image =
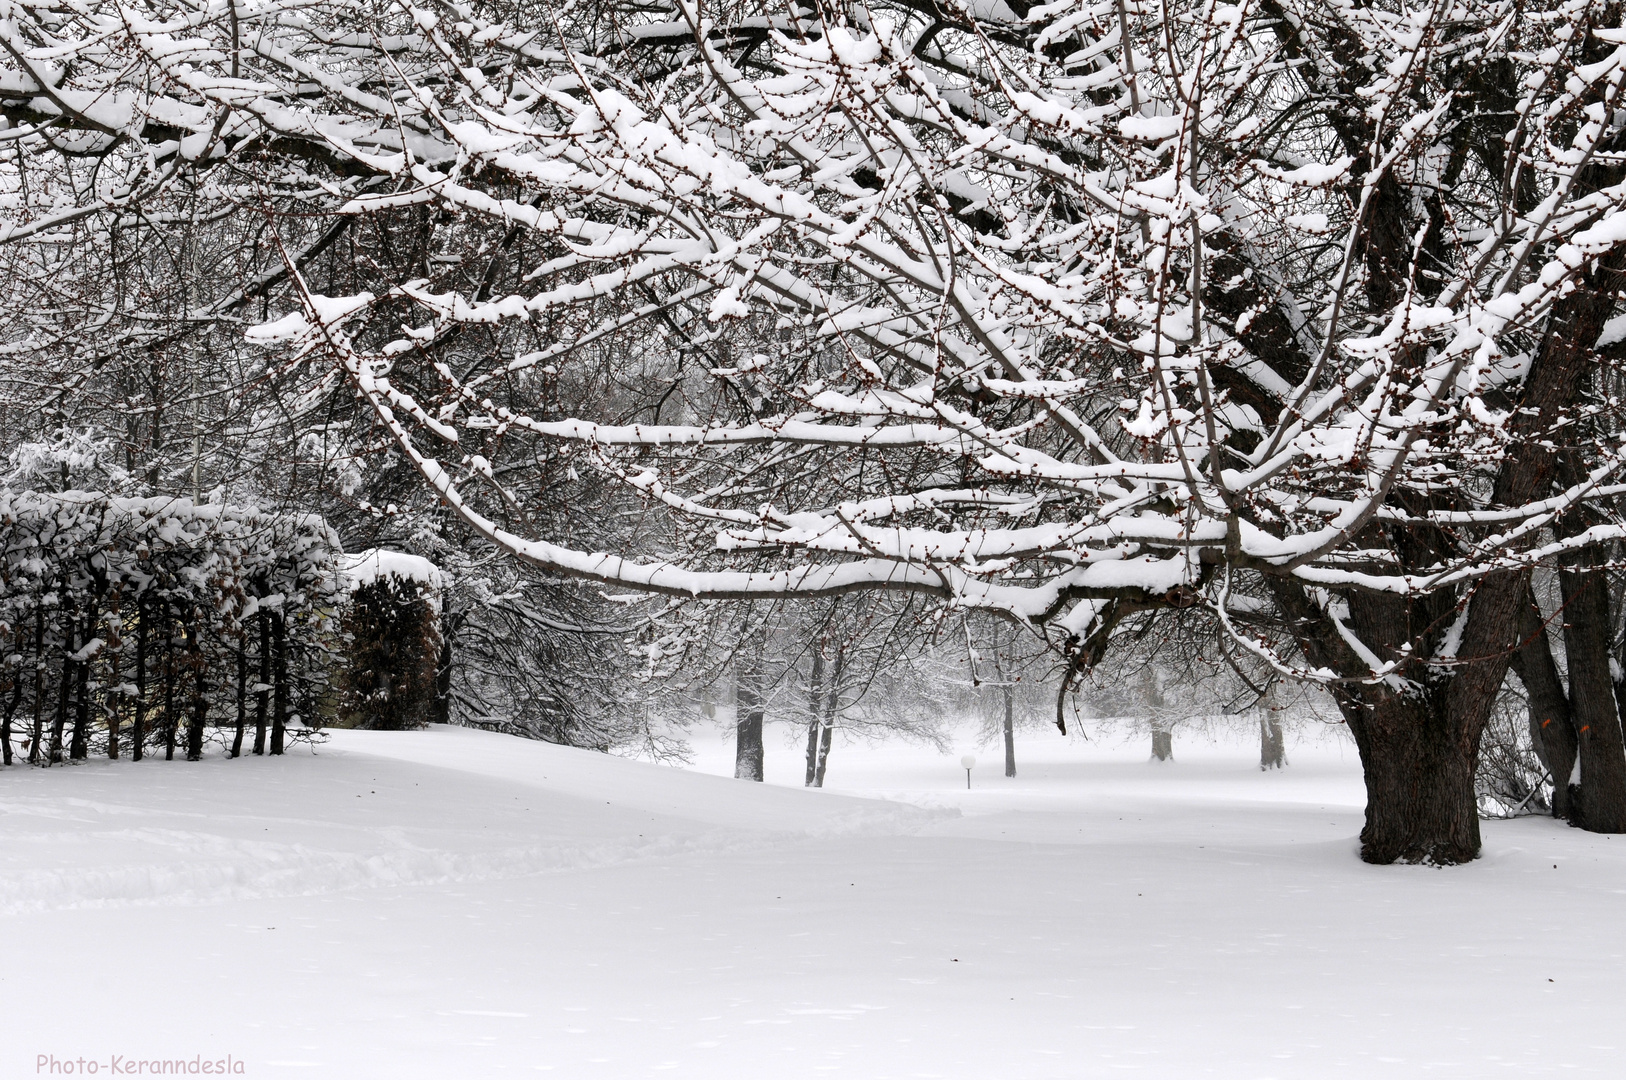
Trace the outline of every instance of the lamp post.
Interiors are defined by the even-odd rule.
[[[971,771],[976,763],[976,758],[972,755],[965,755],[961,760],[961,764],[967,773],[967,789],[971,790]]]

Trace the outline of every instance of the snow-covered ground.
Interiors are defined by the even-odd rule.
[[[763,1078],[852,1077],[1345,1077],[1619,1075],[1626,1043],[1626,844],[1535,819],[1486,824],[1486,858],[1456,870],[1363,866],[1353,854],[1362,797],[1352,749],[1333,739],[1292,743],[1286,772],[1260,774],[1247,747],[1176,738],[1176,765],[1148,765],[1143,741],[1084,743],[1024,733],[1017,780],[1001,777],[997,749],[837,746],[826,792],[802,791],[795,746],[772,741],[766,786],[705,774],[731,771],[731,746],[704,733],[687,772],[455,728],[413,733],[341,732],[316,755],[0,772],[0,995],[6,1019],[0,1078],[52,1074],[39,1055],[65,1062],[230,1059],[254,1077],[475,1079],[498,1076]],[[967,792],[960,752],[981,757]]]

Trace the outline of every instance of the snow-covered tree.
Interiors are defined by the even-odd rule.
[[[1613,371],[1624,247],[1626,35],[1616,6],[1584,0],[1381,3],[906,0],[515,5],[206,2],[69,8],[13,0],[6,10],[9,240],[45,254],[58,237],[187,185],[213,184],[223,213],[259,214],[287,288],[253,337],[316,391],[344,383],[433,492],[486,541],[545,571],[666,594],[759,600],[902,588],[1041,628],[1076,671],[1096,660],[1126,616],[1161,608],[1212,621],[1240,649],[1333,692],[1361,750],[1369,790],[1365,858],[1460,862],[1478,854],[1474,752],[1510,665],[1532,565],[1561,563],[1583,677],[1569,688],[1587,827],[1626,830],[1626,762],[1609,672],[1608,601],[1600,568],[1618,537],[1622,454]],[[524,475],[569,463],[638,493],[651,524],[585,545],[525,513]],[[340,294],[305,271],[327,228],[383,237],[403,213],[428,220],[419,258],[367,265]],[[640,399],[614,422],[549,394],[562,383]]]

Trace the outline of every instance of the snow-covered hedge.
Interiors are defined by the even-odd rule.
[[[338,536],[321,518],[174,498],[128,498],[87,491],[47,492],[0,490],[0,741],[8,764],[18,735],[30,761],[49,763],[98,751],[140,757],[149,746],[161,746],[169,758],[184,727],[186,755],[198,758],[209,717],[225,711],[235,723],[231,752],[240,754],[246,729],[252,726],[255,752],[281,752],[287,733],[312,712],[324,684],[333,615],[343,597]]]

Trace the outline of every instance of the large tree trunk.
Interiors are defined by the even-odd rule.
[[[1344,711],[1359,748],[1367,791],[1366,822],[1361,834],[1361,858],[1379,864],[1399,862],[1449,866],[1477,859],[1481,845],[1475,783],[1479,727],[1468,733],[1450,715],[1442,696],[1411,692],[1373,694],[1370,706],[1356,714]]]
[[[1550,776],[1553,788],[1552,811],[1555,817],[1569,819],[1572,813],[1569,796],[1570,782],[1577,760],[1577,743],[1567,695],[1559,676],[1541,614],[1532,590],[1527,596],[1519,627],[1519,645],[1512,658],[1512,667],[1525,688],[1533,743]]]
[[[1564,628],[1572,719],[1576,730],[1581,776],[1578,804],[1572,820],[1589,831],[1608,833],[1626,832],[1626,755],[1610,666],[1610,632],[1606,576],[1603,570],[1559,571],[1564,605]]]
[[[748,658],[736,678],[736,779],[762,782],[764,763],[763,730],[765,708],[760,655],[755,655]]]
[[[1361,834],[1361,858],[1372,863],[1412,862],[1445,865],[1470,861],[1478,856],[1480,839],[1474,778],[1479,740],[1490,702],[1464,690],[1462,673],[1427,692],[1410,679],[1403,690],[1389,685],[1338,684],[1332,691],[1358,747],[1367,791],[1366,822]],[[1301,587],[1274,580],[1272,592],[1292,620],[1297,639],[1311,664],[1353,674],[1371,671],[1369,664],[1355,653],[1340,630]],[[1350,604],[1352,620],[1367,641],[1387,643],[1407,640],[1411,611],[1392,597],[1355,597]],[[1460,670],[1483,674],[1472,664]],[[1505,671],[1505,654],[1496,677]]]

